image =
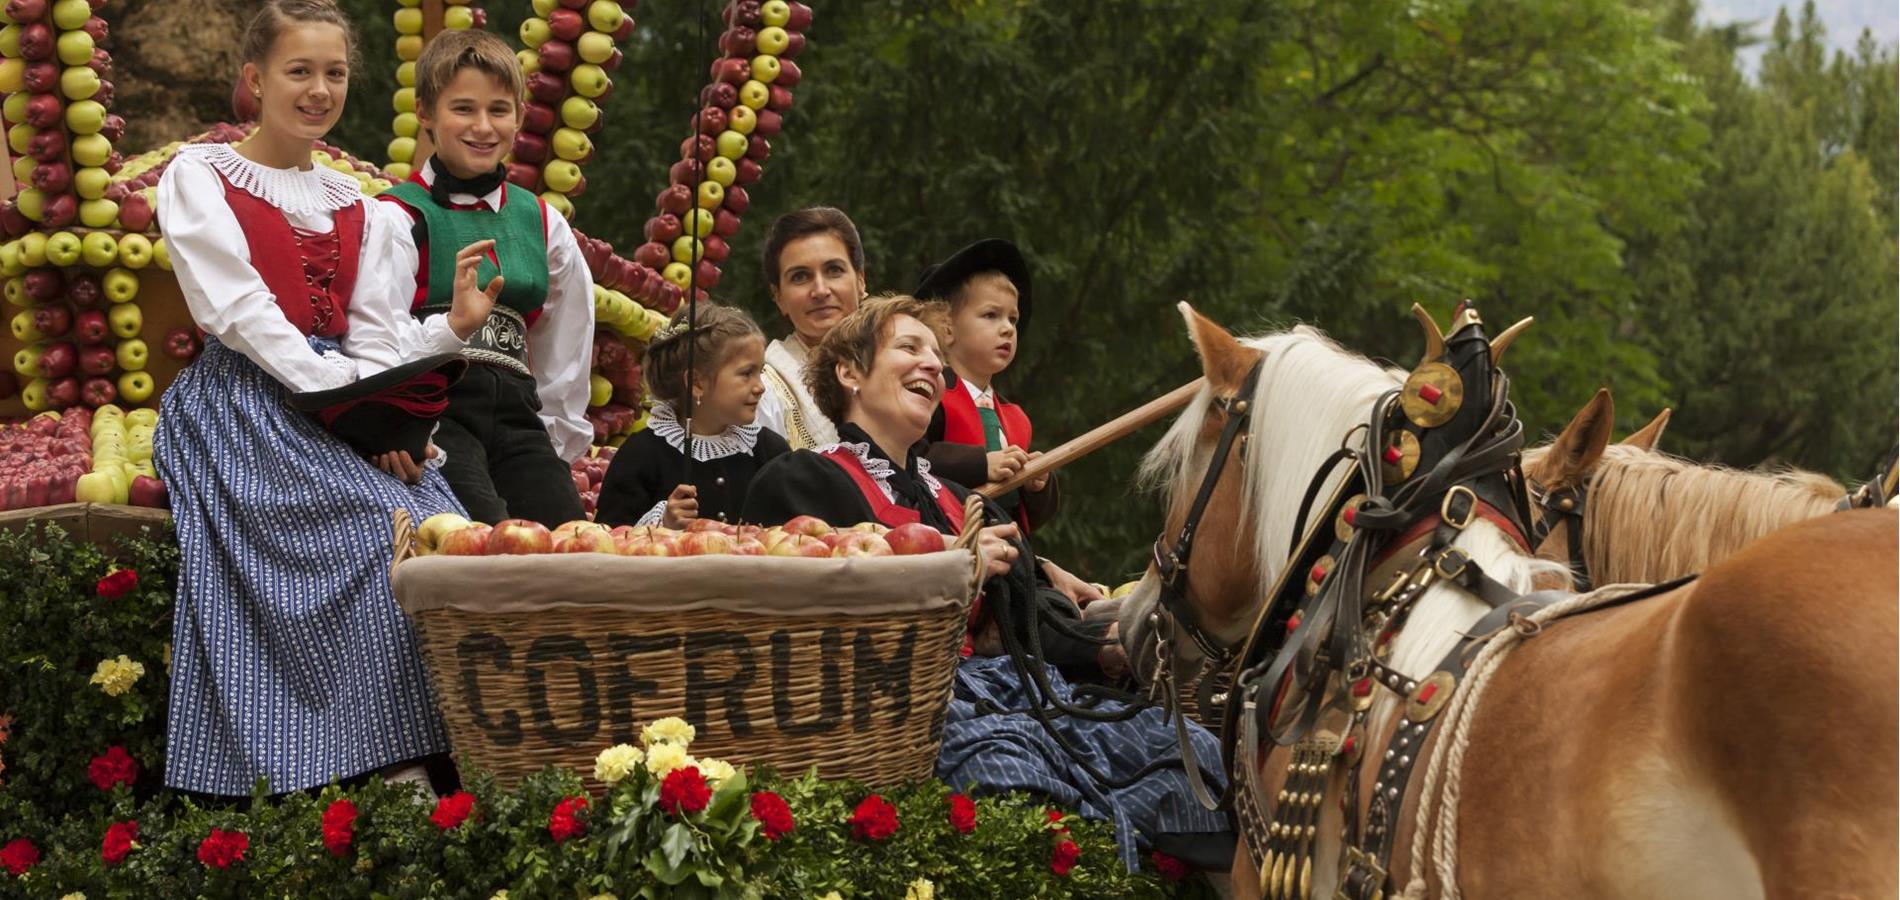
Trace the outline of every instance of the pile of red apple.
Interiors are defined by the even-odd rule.
[[[418,548],[422,555],[472,556],[565,553],[599,553],[626,556],[690,556],[723,555],[829,558],[912,555],[946,550],[944,535],[928,525],[913,523],[890,529],[878,523],[863,523],[840,529],[811,516],[799,516],[780,526],[731,525],[708,519],[694,520],[684,531],[655,526],[607,526],[587,521],[568,522],[552,530],[528,520],[511,519],[491,526],[472,522],[458,515],[445,513],[426,519],[417,530]]]
[[[90,412],[82,409],[64,416],[39,415],[22,422],[0,426],[0,509],[11,510],[73,502],[75,483],[91,469]]]
[[[596,101],[608,95],[613,87],[610,73],[617,69],[625,56],[617,45],[631,35],[635,22],[618,0],[532,0],[533,14],[523,21],[519,34],[527,49],[519,53],[530,96],[507,169],[510,182],[541,193],[542,199],[571,219],[574,209],[570,199],[584,192],[586,183],[580,166],[592,159],[594,149],[589,135],[597,133],[604,123]]]
[[[590,452],[574,462],[571,467],[572,477],[586,513],[591,518],[595,513],[600,489],[617,448],[613,446],[596,446],[590,448]]]
[[[101,46],[109,34],[105,20],[94,13],[105,0],[7,0],[0,15],[0,92],[8,95],[0,116],[4,116],[9,147],[14,155],[13,175],[21,190],[9,205],[10,214],[1,218],[25,219],[53,229],[77,224],[95,228],[113,227],[119,218],[119,203],[104,194],[112,174],[123,161],[112,145],[123,136],[124,120],[110,114],[114,93],[110,57]]]
[[[793,58],[802,52],[813,13],[807,5],[786,0],[734,0],[722,13],[728,27],[719,37],[720,58],[712,64],[710,84],[701,92],[701,108],[692,119],[693,132],[681,145],[681,160],[669,170],[670,185],[656,197],[657,214],[646,222],[645,241],[634,253],[634,262],[658,270],[666,280],[682,289],[708,290],[719,285],[720,271],[750,200],[744,187],[758,181],[771,148],[767,139],[782,130],[784,112],[792,106],[792,90],[803,77]]]

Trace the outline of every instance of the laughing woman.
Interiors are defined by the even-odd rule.
[[[1135,865],[1137,840],[1217,869],[1231,861],[1233,844],[1223,817],[1200,810],[1179,767],[1143,768],[1177,757],[1175,733],[1156,708],[1116,721],[1094,721],[1051,712],[1047,728],[1025,709],[1037,701],[1024,677],[1045,682],[1049,694],[1068,703],[1072,689],[1062,673],[1109,665],[1106,649],[1055,586],[1075,577],[1032,555],[1002,510],[991,503],[980,541],[990,576],[972,628],[980,637],[1013,627],[1018,647],[1032,635],[1042,642],[1042,659],[970,655],[958,667],[936,775],[951,784],[995,792],[1019,790],[1040,793],[1086,814],[1115,822],[1126,865]],[[812,353],[805,384],[822,412],[836,423],[841,443],[785,454],[762,468],[753,480],[742,518],[761,524],[778,524],[798,515],[812,515],[837,525],[875,520],[889,526],[921,521],[951,536],[961,531],[966,489],[934,477],[921,451],[924,435],[945,389],[939,335],[945,316],[943,305],[900,296],[870,299],[831,329]],[[1213,736],[1195,726],[1193,742],[1203,767],[1218,770],[1218,752]],[[991,615],[1005,597],[1029,615]],[[1108,700],[1095,709],[1114,712],[1120,705]]]

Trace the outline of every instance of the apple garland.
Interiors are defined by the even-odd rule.
[[[6,216],[9,235],[22,231],[20,217],[53,229],[77,224],[99,229],[115,225],[119,205],[104,195],[112,174],[121,161],[111,145],[123,135],[123,121],[109,114],[114,92],[109,54],[100,46],[109,34],[105,20],[94,13],[104,0],[8,0],[0,15],[0,91],[8,96],[0,111],[5,120],[9,148],[15,156],[13,173],[20,190],[12,205],[18,216]]]
[[[526,48],[518,53],[530,97],[508,164],[508,180],[526,189],[540,193],[542,199],[569,219],[575,214],[572,199],[584,193],[586,181],[580,167],[594,156],[591,136],[605,124],[597,101],[612,92],[612,74],[625,58],[618,45],[631,35],[635,22],[619,0],[532,0],[533,14],[524,20],[518,34]]]

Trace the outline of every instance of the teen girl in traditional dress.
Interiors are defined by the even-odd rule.
[[[647,346],[641,365],[653,398],[647,428],[629,437],[613,458],[599,494],[596,521],[608,525],[659,525],[677,529],[700,517],[736,523],[749,483],[761,466],[790,449],[784,438],[754,422],[764,390],[761,374],[765,343],[758,325],[740,309],[699,303],[689,330],[689,311],[683,307]],[[683,415],[688,390],[692,396],[690,441]]]
[[[762,270],[774,302],[793,330],[785,339],[773,340],[766,349],[764,378],[767,389],[759,409],[759,423],[783,436],[793,448],[812,448],[837,442],[837,429],[808,392],[804,370],[812,352],[830,329],[855,309],[865,295],[864,253],[857,228],[843,212],[829,207],[813,207],[784,214],[772,223],[764,245]]]
[[[407,360],[458,349],[494,301],[472,283],[481,247],[471,247],[455,314],[424,326],[406,315],[406,297],[393,297],[383,251],[407,223],[398,209],[364,199],[354,179],[311,161],[312,144],[334,125],[345,103],[354,48],[347,20],[332,0],[270,0],[253,18],[243,43],[242,87],[259,100],[259,130],[239,145],[198,144],[181,149],[159,184],[158,212],[186,303],[207,338],[205,349],[164,394],[154,444],[155,463],[170,491],[182,557],[176,599],[166,781],[173,788],[218,795],[247,795],[260,777],[277,793],[376,771],[416,778],[410,762],[448,749],[410,626],[394,602],[387,573],[392,556],[391,510],[405,507],[416,518],[460,509],[440,475],[406,452],[384,454],[373,465],[311,416],[286,405],[293,394],[341,389]]]

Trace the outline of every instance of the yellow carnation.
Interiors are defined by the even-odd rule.
[[[87,900],[86,895],[81,892],[74,892],[63,895],[58,900]]]
[[[620,900],[616,895],[609,893],[603,893],[592,896],[589,900]]]
[[[614,785],[629,775],[642,763],[644,756],[641,750],[626,744],[618,744],[604,750],[597,756],[594,771],[595,779],[605,784]]]
[[[642,729],[641,739],[644,745],[652,747],[657,743],[671,744],[684,748],[694,740],[696,733],[695,728],[678,717],[665,717],[649,724]]]
[[[918,878],[909,885],[906,891],[905,900],[934,900],[934,884],[926,878]]]
[[[508,891],[504,889],[495,892],[490,898],[490,900],[508,900]]]
[[[710,786],[714,788],[734,775],[736,771],[732,765],[722,760],[707,758],[701,758],[696,763],[698,770],[707,780]]]
[[[120,696],[129,690],[144,673],[143,665],[122,654],[113,660],[101,660],[89,682],[100,686],[108,696]]]
[[[817,900],[842,900],[842,898],[837,891],[833,890],[817,898]]]
[[[693,759],[682,746],[672,744],[662,743],[651,746],[646,753],[645,764],[649,772],[658,777],[662,777],[676,769],[695,764]]]

